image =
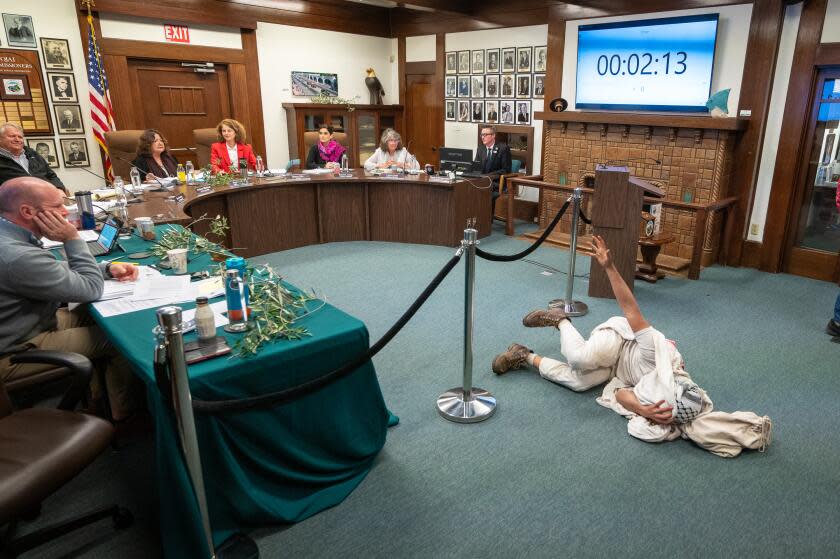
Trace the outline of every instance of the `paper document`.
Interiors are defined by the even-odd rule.
[[[155,299],[162,299],[172,303],[176,303],[191,300],[193,297],[193,292],[191,288],[189,275],[173,276],[164,276],[163,275],[142,277],[137,283],[133,297],[135,301]]]
[[[217,328],[228,324],[228,319],[224,314],[227,310],[226,301],[220,301],[209,305],[212,311],[213,311],[215,324]],[[194,321],[195,313],[195,309],[190,309],[182,311],[182,323],[184,326],[183,331],[186,332],[192,331],[195,327]]]
[[[315,169],[307,169],[302,171],[302,173],[307,174],[329,174],[333,173],[333,169],[329,168],[317,168]]]
[[[202,280],[191,284],[193,291],[194,297],[204,296],[210,299],[225,294],[223,280],[221,277],[217,276]]]
[[[80,238],[86,242],[94,241],[98,239],[99,233],[94,230],[80,230],[79,233]],[[44,249],[52,249],[62,247],[64,243],[60,241],[54,241],[42,236],[41,241]]]

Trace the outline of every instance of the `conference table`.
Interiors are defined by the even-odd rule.
[[[218,546],[231,535],[257,526],[300,521],[343,500],[364,478],[385,441],[387,427],[399,421],[386,407],[372,362],[368,361],[353,373],[319,391],[292,402],[266,410],[214,415],[196,414],[196,427],[214,543]],[[369,334],[363,322],[328,304],[299,322],[312,334],[297,341],[277,340],[267,345],[254,356],[243,358],[234,353],[188,366],[192,397],[208,400],[231,399],[268,393],[294,386],[323,375],[368,350]],[[160,530],[165,557],[209,558],[199,510],[181,451],[171,404],[164,400],[154,381],[153,357],[155,342],[156,308],[107,317],[91,307],[93,317],[146,386],[148,406],[155,425],[155,465],[159,496]],[[119,240],[127,254],[148,250],[149,242],[134,236]],[[218,266],[208,256],[191,254],[190,272]],[[218,329],[232,347],[241,334],[229,334]],[[157,258],[138,259],[139,264],[154,264]],[[185,342],[196,338],[193,333],[185,335]],[[195,307],[193,302],[181,305],[183,309]]]
[[[341,177],[331,174],[288,174],[270,178],[251,177],[249,186],[221,186],[202,193],[193,185],[183,185],[168,193],[146,193],[144,203],[130,205],[130,216],[157,216],[158,222],[175,222],[184,224],[203,215],[208,217],[227,216],[231,227],[223,243],[239,255],[247,257],[321,243],[364,240],[454,246],[459,244],[469,218],[475,218],[479,237],[488,236],[491,230],[491,192],[489,179],[483,177],[463,178],[450,182],[425,175],[374,174],[361,170],[353,170],[351,176]],[[195,232],[207,236],[210,224],[203,222],[194,225]]]

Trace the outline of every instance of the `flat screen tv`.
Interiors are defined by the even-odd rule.
[[[707,112],[705,104],[710,94],[719,13],[679,17],[619,22],[579,26],[576,92],[576,109],[637,110],[688,112]]]

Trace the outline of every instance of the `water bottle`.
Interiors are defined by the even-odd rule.
[[[136,167],[132,167],[130,173],[130,177],[132,188],[136,193],[142,190],[142,180],[139,169]]]
[[[349,172],[349,158],[348,153],[344,152],[341,157],[341,173],[345,173]]]
[[[177,178],[180,184],[181,183],[185,183],[186,181],[186,174],[185,169],[183,165],[179,163],[177,166],[176,171]]]
[[[121,230],[128,227],[129,221],[127,211],[127,201],[125,185],[122,178],[120,176],[116,176],[112,184],[115,190],[116,196],[114,209],[117,217],[122,223]]]
[[[256,164],[255,162],[256,167],[255,169],[257,178],[258,177],[263,177],[264,171],[265,169],[263,161],[261,156],[257,155],[256,158]]]
[[[244,320],[242,301],[240,294],[238,285],[231,285],[230,281],[226,280],[225,285],[225,292],[228,311],[228,318],[232,321],[240,322]],[[246,308],[248,307],[249,301],[248,283],[244,281],[246,269],[246,263],[244,258],[240,257],[231,257],[226,260],[226,275],[235,270],[237,276],[244,282],[244,298]],[[250,308],[248,308],[248,315],[250,315]]]
[[[87,230],[91,230],[95,228],[96,222],[94,215],[94,211],[92,203],[91,191],[77,191],[75,194],[76,201],[80,218],[82,229]]]
[[[193,184],[193,179],[194,167],[192,162],[188,160],[185,166],[186,178],[186,179],[187,184]]]

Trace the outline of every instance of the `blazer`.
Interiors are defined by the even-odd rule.
[[[232,164],[230,160],[227,147],[225,142],[216,142],[211,145],[210,164],[211,162],[211,172],[214,174],[220,171],[229,172]],[[237,143],[237,160],[246,159],[248,168],[253,170],[256,166],[256,158],[250,144]]]
[[[66,188],[53,170],[44,159],[28,146],[24,146],[23,150],[29,162],[28,167],[28,172],[19,164],[14,160],[0,153],[0,184],[10,179],[22,176],[34,176],[45,180],[51,183],[58,188],[66,191]]]
[[[160,167],[151,156],[145,155],[139,156],[131,162],[142,172],[141,180],[145,180],[145,175],[151,173],[159,178],[166,177],[172,177],[176,176],[178,161],[167,151],[161,152],[161,158],[164,168]]]
[[[480,173],[491,177],[496,184],[500,175],[510,173],[512,168],[512,161],[510,148],[504,143],[496,142],[493,147],[488,158],[487,148],[483,144],[479,146],[476,152],[476,159],[479,169],[477,169]]]

